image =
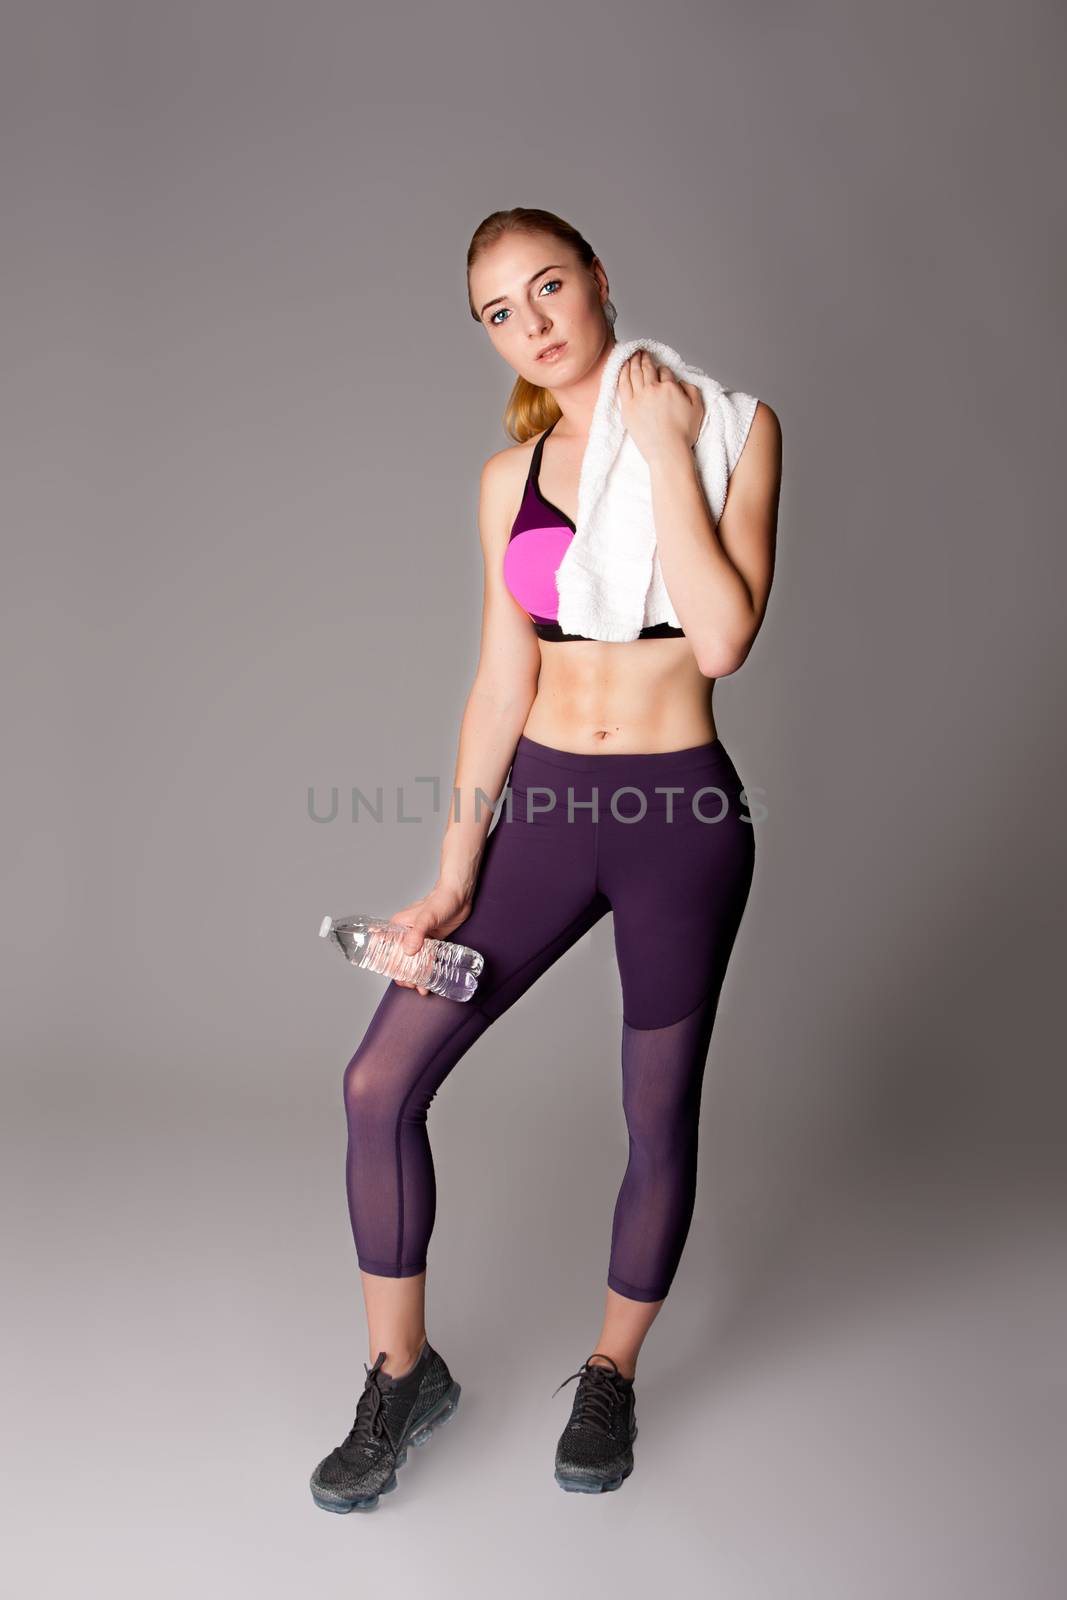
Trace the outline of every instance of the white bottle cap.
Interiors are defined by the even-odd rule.
[[[333,922],[333,918],[327,915],[323,920],[319,930],[319,937],[327,937],[331,930]]]

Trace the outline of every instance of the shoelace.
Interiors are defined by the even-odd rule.
[[[352,1427],[340,1449],[343,1455],[348,1455],[355,1451],[370,1451],[374,1449],[384,1430],[383,1396],[377,1381],[377,1375],[386,1354],[382,1351],[371,1368],[364,1363],[365,1371],[367,1375],[363,1391],[357,1405],[356,1416]]]
[[[613,1363],[611,1369],[587,1362],[558,1386],[553,1395],[575,1378],[579,1379],[573,1414],[569,1427],[588,1427],[610,1434],[614,1414],[618,1406],[623,1403],[624,1395],[616,1384],[622,1377],[612,1357],[604,1357]]]

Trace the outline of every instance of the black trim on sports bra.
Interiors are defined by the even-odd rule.
[[[572,531],[576,532],[576,524],[556,505],[545,497],[540,486],[540,470],[544,444],[547,438],[560,419],[558,417],[540,436],[532,456],[528,477],[532,483],[534,493],[544,506],[562,518]]]
[[[563,632],[558,622],[541,622],[531,619],[534,629],[540,639],[559,642],[577,641],[594,642],[606,642],[592,639],[587,636]],[[642,628],[636,639],[677,637],[685,637],[684,629],[663,622]]]

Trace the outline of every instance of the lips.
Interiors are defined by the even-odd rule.
[[[565,348],[566,341],[561,341],[547,347],[539,353],[537,359],[540,360],[548,358],[561,351]]]

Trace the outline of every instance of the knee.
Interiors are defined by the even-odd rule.
[[[673,1165],[696,1141],[698,1108],[695,1103],[691,1086],[671,1086],[663,1081],[643,1081],[639,1087],[630,1084],[623,1097],[623,1108],[630,1144],[648,1159],[657,1159]]]
[[[380,1053],[360,1047],[348,1062],[343,1072],[343,1098],[347,1119],[351,1127],[357,1124],[365,1127],[394,1121],[400,1114],[400,1098],[396,1074],[388,1071]]]

